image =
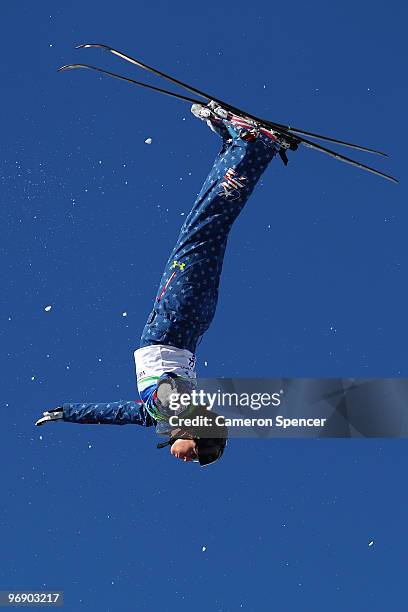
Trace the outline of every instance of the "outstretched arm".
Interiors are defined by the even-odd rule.
[[[135,401],[116,401],[118,402],[100,403],[65,403],[52,411],[44,412],[42,417],[36,423],[36,425],[42,425],[48,421],[57,420],[62,420],[68,422],[84,424],[101,424],[122,425],[131,424],[149,427],[155,425],[155,421],[151,417],[142,403]]]

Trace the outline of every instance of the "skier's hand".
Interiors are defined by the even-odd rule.
[[[50,421],[61,420],[63,417],[63,409],[62,407],[58,407],[54,409],[51,409],[53,410],[43,412],[43,416],[38,419],[35,424],[36,426],[40,426]]]

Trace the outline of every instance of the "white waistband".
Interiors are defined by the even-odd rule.
[[[134,354],[136,369],[137,383],[139,394],[150,385],[154,384],[154,380],[161,376],[164,372],[172,372],[183,377],[196,378],[195,366],[196,360],[195,355],[188,350],[166,345],[151,345],[134,350]]]

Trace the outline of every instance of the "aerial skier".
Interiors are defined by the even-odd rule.
[[[56,408],[45,412],[35,423],[39,426],[52,421],[61,421],[86,424],[134,424],[147,427],[155,426],[158,434],[166,436],[166,441],[158,444],[158,448],[169,445],[171,454],[184,461],[195,461],[202,465],[214,464],[222,455],[226,445],[228,432],[212,411],[206,428],[173,427],[169,421],[175,410],[169,401],[173,394],[179,395],[194,388],[196,377],[196,347],[213,320],[217,304],[220,279],[229,232],[268,165],[277,153],[287,165],[287,150],[296,150],[301,143],[396,182],[393,177],[352,160],[305,139],[304,135],[375,153],[383,154],[377,151],[262,120],[216,99],[211,100],[205,105],[193,99],[160,89],[88,65],[76,64],[61,68],[88,68],[192,102],[191,110],[194,116],[204,121],[222,140],[222,147],[182,227],[175,246],[166,264],[153,307],[142,333],[140,347],[134,354],[136,366],[137,386],[141,401],[124,401],[104,403],[64,403]],[[208,99],[208,95],[104,45],[82,45],[82,47],[101,47],[136,65],[151,71]],[[206,411],[205,407],[189,406],[186,410],[179,408],[178,413],[195,415]]]
[[[66,403],[51,411],[46,411],[36,424],[40,425],[55,420],[78,423],[136,424],[148,427],[155,425],[159,434],[169,435],[171,454],[184,461],[198,460],[202,465],[214,462],[222,455],[226,442],[226,428],[213,425],[211,430],[215,437],[194,437],[194,432],[172,430],[167,422],[171,413],[162,398],[170,391],[187,392],[196,375],[195,369],[197,344],[210,325],[216,310],[220,278],[228,236],[234,222],[246,203],[265,169],[276,154],[290,147],[291,143],[278,138],[272,131],[258,128],[251,122],[226,111],[214,102],[206,106],[196,104],[190,109],[195,116],[207,122],[210,128],[222,138],[222,146],[195,202],[181,229],[178,239],[165,267],[153,307],[143,331],[139,348],[135,353],[138,392],[143,403],[132,401],[101,403]]]

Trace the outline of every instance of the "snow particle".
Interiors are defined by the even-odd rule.
[[[205,552],[206,550],[206,546],[202,546],[202,552]]]
[[[144,142],[149,145],[152,144],[152,138],[148,137],[150,138],[147,138]]]
[[[34,381],[35,380],[35,376],[32,376],[31,379],[31,381]]]
[[[128,316],[127,315],[127,312],[123,312],[122,315],[124,317]]]
[[[204,361],[204,366],[207,366],[208,364],[208,362],[206,361]]]
[[[371,541],[370,541],[368,545],[369,547],[373,546],[374,542],[373,540]]]
[[[50,311],[52,307],[51,305],[47,305],[44,309],[47,313],[48,312]]]

